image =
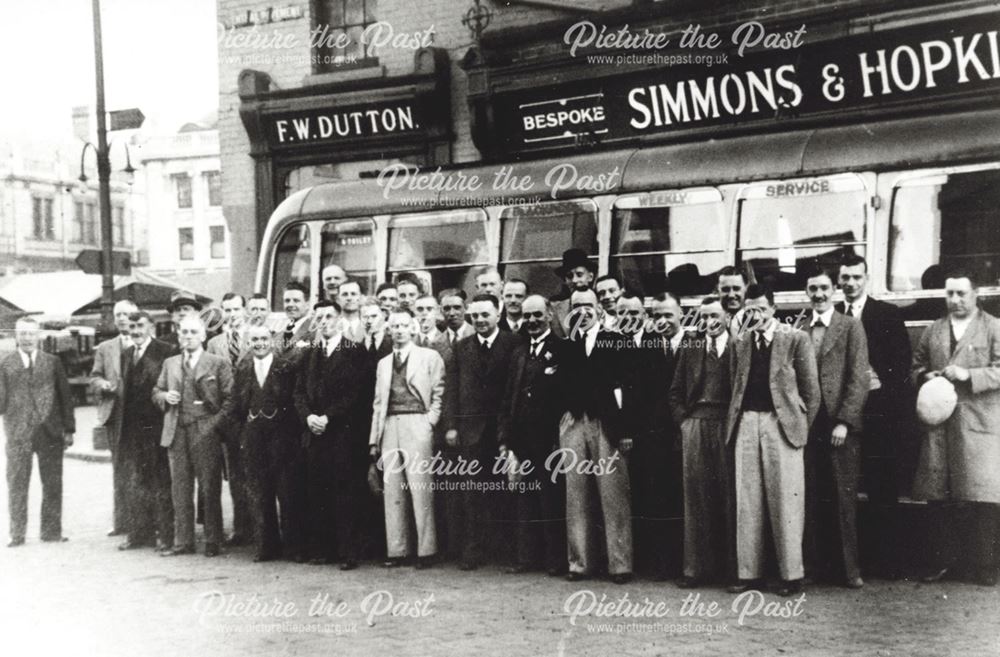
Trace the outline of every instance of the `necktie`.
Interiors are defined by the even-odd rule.
[[[818,319],[815,319],[811,328],[811,335],[815,349],[818,351],[822,343],[826,328],[822,322]]]
[[[291,342],[294,335],[295,321],[291,319],[288,324],[284,333],[284,337],[285,347],[291,346]]]
[[[708,346],[709,350],[709,358],[714,361],[718,359],[717,344],[717,337],[710,337]]]
[[[397,350],[398,351],[394,351],[394,364],[395,368],[400,369],[403,365],[403,361],[402,357],[401,352]]]
[[[265,379],[264,365],[262,360],[255,359],[256,378],[259,386],[263,387]]]
[[[366,348],[369,353],[375,352],[374,343],[374,335],[369,335],[366,340]]]
[[[456,335],[454,331],[450,329],[448,330],[449,338],[449,344],[453,346],[456,339]]]
[[[136,345],[133,349],[133,353],[132,364],[133,366],[137,364],[141,356],[140,351],[140,347]]]
[[[33,375],[34,364],[35,358],[35,353],[33,352],[28,354],[28,365],[27,369],[28,371],[29,377]]]
[[[846,304],[846,315],[849,316],[853,317],[854,315],[854,311],[853,304]]]
[[[539,340],[533,340],[531,344],[531,350],[532,358],[539,358],[543,341]]]
[[[490,350],[489,342],[485,340],[481,340],[480,343],[481,350],[484,355],[488,354]]]
[[[184,367],[191,371],[193,365],[193,356],[190,352],[185,355]]]
[[[230,332],[229,347],[229,355],[231,363],[235,368],[240,355],[240,344],[239,335],[237,331],[234,330]]]

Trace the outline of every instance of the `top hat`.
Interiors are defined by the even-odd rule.
[[[171,293],[170,302],[167,307],[168,312],[174,312],[178,306],[189,305],[198,310],[202,310],[202,305],[193,293],[179,289]]]
[[[581,249],[573,248],[564,251],[562,258],[562,264],[555,269],[556,274],[562,277],[571,270],[577,267],[584,267],[596,274],[598,268],[596,263],[588,258],[586,253]]]

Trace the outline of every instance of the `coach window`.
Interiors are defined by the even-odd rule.
[[[364,291],[374,293],[376,277],[374,240],[373,235],[374,223],[369,219],[344,221],[331,221],[324,224],[321,231],[321,260],[319,270],[320,276],[324,267],[333,264],[341,266],[348,275],[349,280],[358,282]]]
[[[278,311],[282,310],[282,294],[284,286],[290,282],[298,282],[305,286],[307,291],[311,290],[310,282],[312,258],[309,241],[310,231],[308,224],[300,224],[291,227],[285,231],[276,248],[274,257],[273,284],[271,295],[273,310]]]
[[[716,284],[716,272],[727,265],[725,250],[728,232],[726,214],[721,194],[716,188],[693,188],[627,196],[616,200],[612,216],[611,261],[610,270],[621,277],[626,289],[640,295],[650,296],[666,290],[682,296],[702,295],[710,292]]]
[[[395,281],[406,278],[419,280],[423,292],[436,294],[444,288],[460,288],[471,294],[474,289],[473,270],[489,263],[489,253],[486,231],[486,214],[481,209],[427,214],[393,216],[389,226],[388,257],[389,279]]]
[[[804,275],[810,265],[835,266],[850,254],[864,255],[866,212],[869,196],[861,178],[851,173],[826,177],[789,180],[749,185],[739,196],[737,263],[746,263],[758,282],[766,283],[776,291],[803,291],[805,282]]]
[[[580,201],[545,203],[505,208],[502,212],[501,262],[504,278],[519,278],[527,281],[532,292],[551,297],[557,295],[563,289],[563,283],[553,270],[560,265],[563,252],[571,248],[578,248],[589,254],[596,263],[598,252],[597,229],[598,213],[596,204],[589,200]]]
[[[902,292],[943,288],[944,274],[954,268],[967,269],[983,286],[1000,286],[1000,168],[995,165],[987,169],[943,173],[904,180],[893,192],[889,249],[888,289]]]

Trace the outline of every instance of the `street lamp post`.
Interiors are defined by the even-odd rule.
[[[111,169],[107,136],[106,113],[105,108],[100,0],[92,0],[94,33],[96,88],[97,145],[96,150],[99,187],[99,201],[102,251],[101,266],[102,277],[101,318],[102,329],[113,333],[113,298],[114,284],[113,280],[112,225],[110,187],[110,175]]]

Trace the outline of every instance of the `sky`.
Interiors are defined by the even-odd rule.
[[[106,110],[139,107],[147,117],[147,128],[170,133],[186,122],[200,120],[218,107],[216,0],[101,0]],[[0,135],[14,135],[24,138],[55,139],[72,136],[71,107],[96,104],[92,0],[5,0],[0,20],[0,67],[4,102],[0,103]]]

